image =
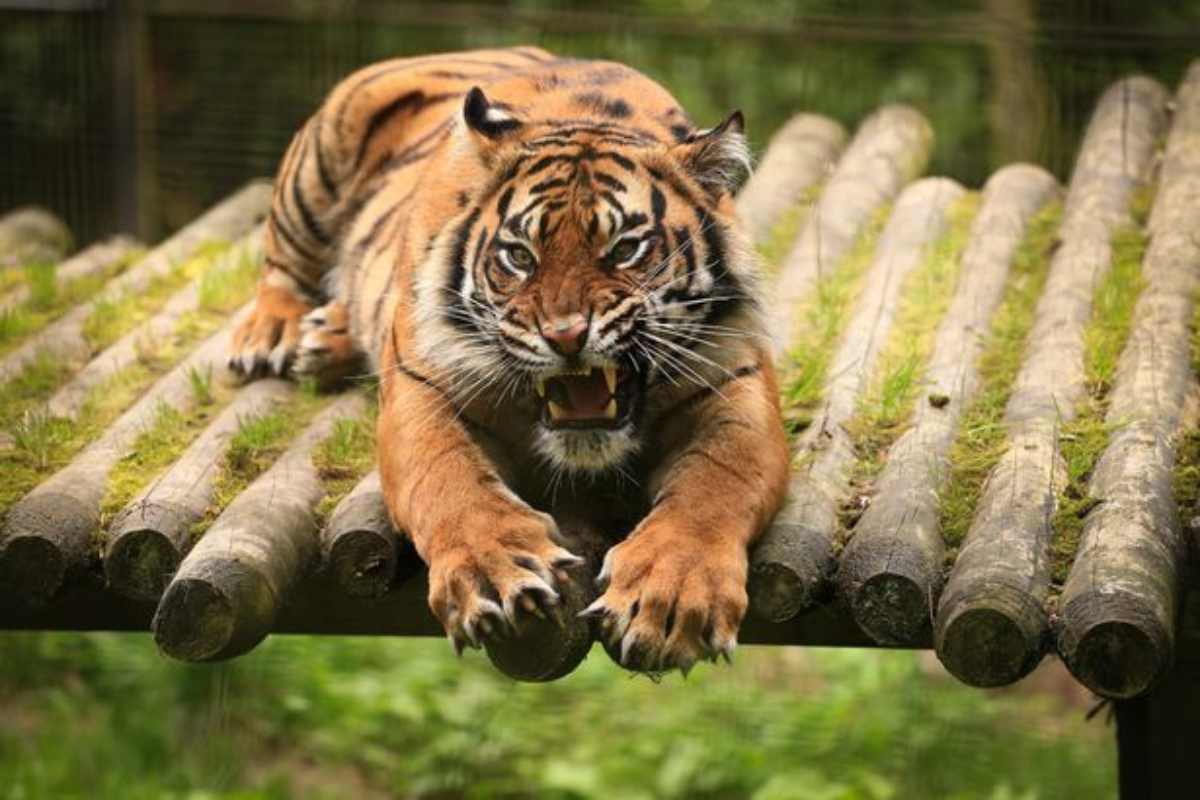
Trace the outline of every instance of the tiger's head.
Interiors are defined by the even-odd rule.
[[[524,118],[512,105],[491,102],[477,87],[466,96],[460,124],[459,158],[482,166],[481,179],[462,209],[442,227],[421,270],[418,306],[423,320],[421,354],[457,377],[463,394],[491,391],[496,399],[527,397],[537,405],[535,447],[553,467],[570,472],[596,472],[616,468],[640,449],[655,394],[703,391],[726,373],[725,350],[757,326],[756,265],[733,208],[732,193],[750,165],[739,111],[716,127],[663,138],[617,124],[556,119],[548,122]]]

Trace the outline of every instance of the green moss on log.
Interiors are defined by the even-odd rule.
[[[955,442],[950,451],[948,475],[941,492],[941,528],[947,547],[947,559],[952,560],[969,529],[984,481],[1006,449],[1006,435],[1003,420],[1005,409],[1025,352],[1028,335],[1033,325],[1036,305],[1045,283],[1062,216],[1062,205],[1056,202],[1049,205],[1032,219],[1025,237],[1015,256],[1001,304],[991,322],[986,345],[979,361],[980,387],[974,399],[963,412]]]
[[[920,266],[908,277],[903,288],[895,322],[878,360],[879,365],[860,403],[858,411],[848,426],[859,457],[853,482],[856,498],[866,492],[886,461],[889,448],[905,431],[922,384],[923,369],[932,352],[935,333],[952,300],[959,280],[962,254],[968,242],[972,223],[979,209],[981,199],[979,193],[967,193],[947,210],[947,230],[934,244]]]
[[[360,418],[339,419],[334,425],[333,433],[315,450],[313,462],[324,487],[324,495],[317,508],[318,517],[323,523],[337,505],[372,468],[375,462],[375,436],[377,408],[373,403],[367,414]]]
[[[313,380],[302,381],[289,399],[265,414],[251,416],[242,420],[237,431],[231,438],[222,460],[216,467],[218,471],[214,484],[212,502],[204,517],[192,527],[192,535],[197,538],[203,535],[225,508],[248,486],[275,462],[291,442],[327,403],[327,397],[320,395]]]
[[[846,324],[853,300],[857,296],[864,275],[871,264],[877,245],[891,210],[891,204],[879,209],[842,260],[818,282],[813,292],[801,303],[796,315],[800,328],[783,367],[783,416],[790,434],[794,435],[811,424],[813,412],[820,404],[826,381],[829,363]]]
[[[1112,236],[1112,261],[1109,271],[1095,292],[1091,318],[1085,333],[1085,370],[1087,394],[1077,410],[1076,418],[1064,425],[1060,436],[1061,452],[1067,467],[1068,484],[1058,498],[1053,525],[1054,535],[1051,548],[1052,580],[1057,587],[1064,583],[1077,550],[1085,516],[1098,502],[1088,493],[1088,484],[1094,467],[1107,445],[1113,429],[1105,420],[1113,378],[1130,330],[1134,309],[1142,288],[1141,264],[1149,240],[1141,224],[1135,223],[1118,229]],[[1133,210],[1143,223],[1148,206],[1134,202]]]
[[[23,303],[0,312],[0,356],[14,349],[30,336],[40,331],[72,307],[96,294],[105,282],[121,273],[145,254],[145,250],[137,249],[107,265],[104,269],[60,286],[56,281],[55,264],[32,264],[20,271],[31,293]]]
[[[766,239],[759,245],[758,250],[767,275],[773,275],[777,273],[784,258],[789,254],[801,230],[806,223],[815,203],[819,198],[824,184],[816,184],[805,190],[795,204],[786,210],[772,227]]]
[[[229,247],[229,243],[215,241],[204,244],[191,257],[172,266],[167,272],[154,276],[142,290],[126,292],[115,298],[97,300],[83,326],[83,335],[95,353],[103,350],[156,313],[173,294],[208,271],[217,257]]]

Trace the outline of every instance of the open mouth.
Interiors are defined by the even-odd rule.
[[[622,426],[631,415],[637,390],[634,372],[622,366],[606,365],[602,367],[584,366],[576,370],[567,369],[542,375],[535,380],[536,391],[543,402],[543,423],[552,428],[617,428]]]

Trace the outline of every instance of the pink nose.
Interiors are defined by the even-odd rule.
[[[570,356],[578,354],[582,349],[586,341],[588,329],[588,321],[581,315],[576,314],[567,317],[541,323],[540,332],[554,350],[563,355]]]

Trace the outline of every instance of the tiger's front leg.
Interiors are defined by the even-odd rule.
[[[386,503],[397,527],[407,532],[429,569],[429,604],[458,652],[465,646],[479,647],[489,638],[513,634],[525,613],[544,615],[547,605],[558,604],[560,586],[570,579],[563,569],[581,563],[581,559],[560,545],[554,519],[527,506],[505,485],[494,466],[461,423],[447,397],[425,377],[402,367],[384,371],[378,429],[380,476]]]
[[[666,422],[668,454],[656,472],[651,488],[655,495],[654,508],[628,538],[609,551],[598,580],[606,592],[583,613],[598,618],[611,653],[626,668],[649,671],[679,668],[686,672],[697,660],[731,655],[747,605],[748,548],[774,516],[785,494],[789,457],[779,411],[774,373],[769,361],[761,356],[758,364],[734,371],[734,378],[689,411]]]

